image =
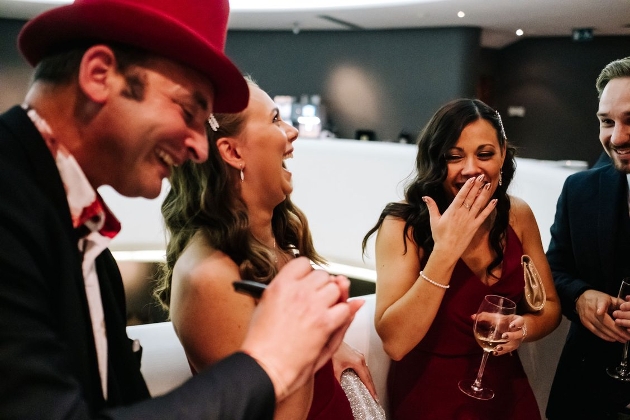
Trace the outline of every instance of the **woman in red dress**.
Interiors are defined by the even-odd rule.
[[[560,323],[560,307],[533,213],[525,202],[506,193],[515,171],[514,149],[508,144],[499,114],[480,100],[460,99],[448,103],[437,111],[418,138],[417,175],[405,189],[405,201],[387,204],[374,228],[366,236],[363,243],[376,231],[376,263],[377,271],[375,324],[387,354],[393,359],[388,378],[388,393],[391,419],[502,419],[540,420],[540,412],[516,351],[523,341],[536,340],[550,333]],[[463,379],[474,379],[483,354],[473,335],[473,316],[486,294],[497,294],[519,302],[523,297],[524,282],[520,259],[523,254],[529,254],[542,275],[547,294],[546,305],[540,313],[516,315],[507,336],[508,342],[496,348],[495,357],[489,357],[482,382],[496,391],[494,398],[484,401],[471,398],[459,390],[458,382]]]
[[[255,298],[235,292],[232,283],[239,278],[268,283],[286,263],[299,254],[319,263],[324,261],[315,251],[305,217],[288,197],[292,191],[291,174],[283,162],[291,157],[298,130],[281,119],[278,108],[270,97],[254,83],[249,81],[250,95],[248,107],[240,114],[216,114],[210,118],[208,132],[210,150],[208,162],[201,164],[186,164],[173,170],[170,190],[161,208],[170,237],[167,249],[167,259],[156,294],[169,311],[174,328],[185,350],[194,373],[238,350],[257,303]],[[339,383],[340,372],[334,372],[333,363],[329,361],[306,386],[278,404],[275,419],[352,420],[352,413],[349,402]],[[337,355],[343,359],[340,363],[352,366],[370,389],[374,389],[362,355],[343,344]],[[350,363],[347,355],[355,358]]]

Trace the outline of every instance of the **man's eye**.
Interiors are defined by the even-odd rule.
[[[184,116],[185,120],[189,123],[193,121],[194,117],[193,113],[182,107],[182,109]]]
[[[600,126],[608,127],[614,125],[612,120],[608,119],[603,119],[601,120],[600,121]]]

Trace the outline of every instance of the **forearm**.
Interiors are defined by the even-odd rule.
[[[579,318],[575,310],[575,302],[584,291],[592,287],[587,282],[580,278],[578,267],[578,259],[585,255],[575,255],[582,247],[575,248],[575,231],[572,235],[571,224],[577,223],[570,220],[569,211],[570,205],[580,208],[586,208],[581,201],[571,202],[575,200],[574,196],[569,197],[568,179],[558,200],[554,222],[550,230],[551,240],[546,256],[552,273],[553,279],[560,303],[562,312],[570,321],[579,322]]]
[[[303,420],[307,418],[312,403],[314,388],[314,378],[307,382],[304,386],[280,402],[277,403],[274,418],[274,420]]]
[[[526,342],[536,341],[546,336],[556,329],[560,323],[562,314],[561,313],[559,301],[547,301],[543,310],[538,313],[529,313],[523,315],[527,331],[527,335],[524,340]]]
[[[145,418],[170,420],[176,418],[218,420],[226,418],[248,420],[273,419],[275,405],[274,387],[265,372],[252,358],[243,353],[235,353],[195,376],[178,388],[166,395],[131,406],[108,411],[104,417],[114,419],[132,419]]]
[[[384,349],[392,359],[399,360],[415,347],[424,337],[430,328],[440,307],[445,294],[448,290],[451,276],[456,262],[451,261],[447,258],[440,258],[440,253],[433,252],[422,272],[424,277],[416,273],[417,277],[408,291],[395,302],[386,309],[376,325],[377,330],[383,342]]]

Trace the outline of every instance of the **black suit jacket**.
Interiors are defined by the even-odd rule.
[[[620,224],[620,214],[627,213],[627,176],[608,164],[601,167],[574,174],[567,178],[558,201],[554,223],[551,229],[551,241],[547,254],[564,315],[572,322],[555,376],[547,408],[547,416],[551,419],[600,419],[603,411],[617,411],[630,402],[630,385],[611,379],[605,372],[606,368],[620,363],[623,344],[607,342],[595,336],[583,326],[575,309],[575,301],[586,289],[596,289],[616,297],[621,280],[616,273],[617,235],[623,234],[623,228]]]
[[[109,371],[108,400],[103,399],[78,247],[62,182],[52,156],[39,133],[21,108],[15,107],[0,116],[0,416],[4,419],[110,418],[159,419],[199,418],[210,419],[245,419],[272,418],[275,404],[273,386],[262,368],[249,356],[238,353],[217,364],[210,370],[201,373],[170,394],[151,400],[140,371],[139,357],[133,353],[125,328],[126,322],[124,291],[119,271],[111,253],[106,250],[96,260],[103,303],[108,340]]]

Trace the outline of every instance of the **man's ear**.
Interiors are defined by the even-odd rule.
[[[108,47],[104,45],[94,45],[85,52],[82,58],[79,69],[78,78],[78,83],[81,90],[88,99],[96,103],[104,103],[113,91],[113,82],[117,79],[114,77],[123,78],[118,72],[116,58],[114,52]]]
[[[240,153],[238,140],[232,137],[222,137],[217,140],[216,144],[220,155],[225,162],[229,165],[237,169],[241,169],[244,165],[244,161]]]

